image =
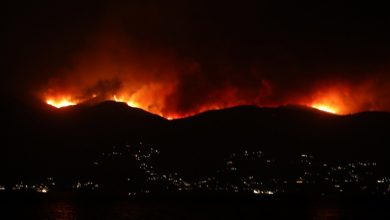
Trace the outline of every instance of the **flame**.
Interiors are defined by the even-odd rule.
[[[71,99],[73,98],[67,97],[63,97],[59,98],[48,98],[46,101],[47,104],[57,108],[67,107],[68,106],[72,106],[77,104],[79,103],[75,101]]]
[[[210,110],[217,110],[239,105],[252,104],[246,101],[240,101],[234,98],[234,95],[225,95],[226,100],[219,99],[198,105],[197,108],[185,112],[163,111],[166,103],[162,102],[160,97],[154,92],[150,93],[150,89],[155,87],[150,87],[149,85],[148,89],[141,89],[128,95],[126,91],[107,97],[99,97],[95,93],[87,97],[78,99],[74,98],[79,96],[63,95],[56,94],[46,98],[46,103],[57,108],[60,108],[68,106],[76,105],[80,103],[94,99],[98,99],[100,101],[108,100],[125,103],[129,106],[135,108],[139,108],[144,110],[161,116],[169,120],[187,117]],[[329,113],[336,114],[345,113],[345,109],[344,104],[337,91],[333,90],[330,92],[325,93],[323,92],[315,94],[311,102],[306,101],[305,103],[300,103]]]
[[[197,100],[188,99],[189,106],[180,106],[180,94],[177,93],[176,84],[171,82],[152,82],[133,85],[123,81],[121,88],[109,92],[102,90],[98,87],[90,93],[82,92],[87,90],[83,88],[74,90],[70,89],[49,89],[44,95],[46,103],[57,108],[75,105],[84,102],[96,103],[108,100],[125,103],[129,106],[135,108],[139,108],[170,120],[192,116],[210,110],[217,110],[240,105],[275,106],[283,105],[287,103],[304,105],[310,107],[326,112],[334,114],[348,114],[371,109],[366,107],[371,103],[370,87],[355,87],[344,83],[338,84],[319,86],[307,93],[293,98],[288,97],[278,102],[271,102],[263,99],[260,92],[260,97],[251,97],[247,98],[239,93],[239,88],[230,88],[220,89],[212,93],[208,94],[206,99]]]
[[[359,105],[361,105],[360,102],[364,102],[365,98],[364,91],[359,91],[345,84],[337,84],[327,87],[323,86],[319,87],[309,96],[309,100],[306,99],[306,105],[319,110],[330,113],[335,114],[348,114],[359,111],[360,109]]]
[[[314,93],[314,95],[312,95],[312,101],[307,105],[309,106],[316,109],[329,113],[336,114],[343,114],[347,113],[348,108],[346,105],[346,98],[342,96],[342,92],[338,89],[334,88],[329,88],[327,89],[323,89],[318,92]]]
[[[123,102],[125,103],[129,106],[135,108],[140,108],[140,104],[135,101],[131,99],[127,99],[122,96],[121,95],[118,99],[117,95],[114,95],[112,98],[113,101],[119,102]]]
[[[126,104],[131,107],[135,108],[139,108],[161,116],[169,120],[187,117],[203,112],[210,110],[217,110],[229,107],[234,106],[234,104],[218,103],[213,103],[201,105],[198,109],[195,109],[189,112],[180,113],[176,112],[169,112],[165,113],[161,111],[161,108],[153,108],[153,100],[150,100],[147,95],[143,96],[136,95],[139,93],[134,93],[133,95],[129,95],[123,94],[118,95],[116,94],[111,97],[100,99],[98,99],[102,101],[109,100],[117,102],[121,102]],[[92,94],[89,98],[81,99],[76,99],[69,95],[65,96],[51,96],[46,98],[46,103],[51,106],[59,108],[76,105],[93,99],[98,98],[96,94]]]
[[[148,102],[147,100],[143,100],[139,101],[136,100],[135,96],[117,95],[113,95],[112,98],[108,99],[109,100],[117,102],[121,102],[126,104],[131,107],[135,108],[139,108],[152,113],[156,114],[169,120],[173,120],[175,119],[187,117],[208,110],[215,109],[217,108],[206,108],[205,107],[203,111],[195,111],[191,113],[186,114],[172,113],[164,113],[160,111],[154,110],[142,103]]]
[[[382,82],[370,81],[369,78],[352,82],[338,78],[319,79],[314,81],[302,79],[299,87],[286,85],[284,81],[278,82],[278,77],[267,78],[268,66],[263,72],[262,65],[237,65],[230,62],[230,56],[226,57],[229,62],[225,63],[225,57],[218,58],[211,62],[203,60],[202,56],[182,56],[182,53],[170,48],[140,45],[138,41],[129,37],[114,25],[109,25],[109,29],[98,33],[90,39],[86,45],[69,60],[69,68],[58,69],[56,74],[42,86],[39,96],[44,98],[47,104],[59,108],[84,102],[94,103],[109,100],[125,103],[130,106],[142,109],[169,119],[175,119],[191,116],[205,111],[222,109],[239,105],[276,106],[288,104],[299,104],[335,114],[347,114],[362,111],[383,109],[384,106],[389,106],[387,97],[389,93],[388,81]]]
[[[314,104],[310,107],[312,107],[319,110],[330,113],[335,114],[339,113],[338,112],[336,108],[328,105],[322,104]]]

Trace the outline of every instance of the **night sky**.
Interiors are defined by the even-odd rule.
[[[69,1],[26,2],[12,1],[3,5],[2,45],[2,94],[6,96],[42,98],[49,96],[71,95],[75,99],[84,101],[91,97],[107,99],[115,95],[131,96],[144,109],[164,115],[173,114],[186,114],[210,109],[245,104],[268,106],[292,103],[309,104],[324,99],[338,105],[343,113],[371,110],[390,111],[390,40],[390,15],[387,7],[373,2],[317,1],[229,1],[148,1],[79,1]]]

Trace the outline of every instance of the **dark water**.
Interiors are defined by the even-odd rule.
[[[171,219],[285,219],[316,219],[320,220],[324,219],[390,219],[390,207],[388,201],[368,200],[320,201],[296,199],[274,199],[255,201],[247,201],[232,199],[225,199],[221,200],[217,199],[182,199],[134,200],[116,199],[68,197],[48,198],[34,198],[19,196],[16,198],[1,198],[0,219],[57,219],[61,220],[76,219]]]

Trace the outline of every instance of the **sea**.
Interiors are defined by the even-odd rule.
[[[365,219],[390,219],[390,203],[388,199],[374,198],[350,198],[346,199],[334,198],[317,199],[299,198],[261,198],[257,199],[229,198],[194,197],[156,198],[151,197],[140,199],[89,196],[71,195],[73,194],[42,196],[20,195],[0,195],[0,219],[52,219],[61,220],[84,219],[107,219],[158,220],[165,219],[169,220],[226,219],[308,219],[324,220]]]

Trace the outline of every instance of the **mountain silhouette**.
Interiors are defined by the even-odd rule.
[[[87,172],[83,167],[86,161],[91,161],[105,147],[140,141],[153,144],[161,150],[161,168],[174,168],[194,175],[212,170],[231,153],[246,150],[261,150],[272,156],[276,155],[285,158],[304,152],[317,155],[322,159],[339,161],[362,160],[376,161],[385,167],[388,163],[386,157],[390,143],[390,114],[385,112],[366,112],[343,116],[331,114],[303,106],[290,105],[274,107],[241,106],[219,110],[208,111],[188,118],[169,120],[137,108],[132,108],[123,103],[109,101],[91,105],[78,105],[58,109],[42,103],[34,106],[18,102],[2,106],[3,118],[3,137],[1,165],[10,176],[16,173],[29,174],[40,172],[67,172],[71,169],[81,172]]]

